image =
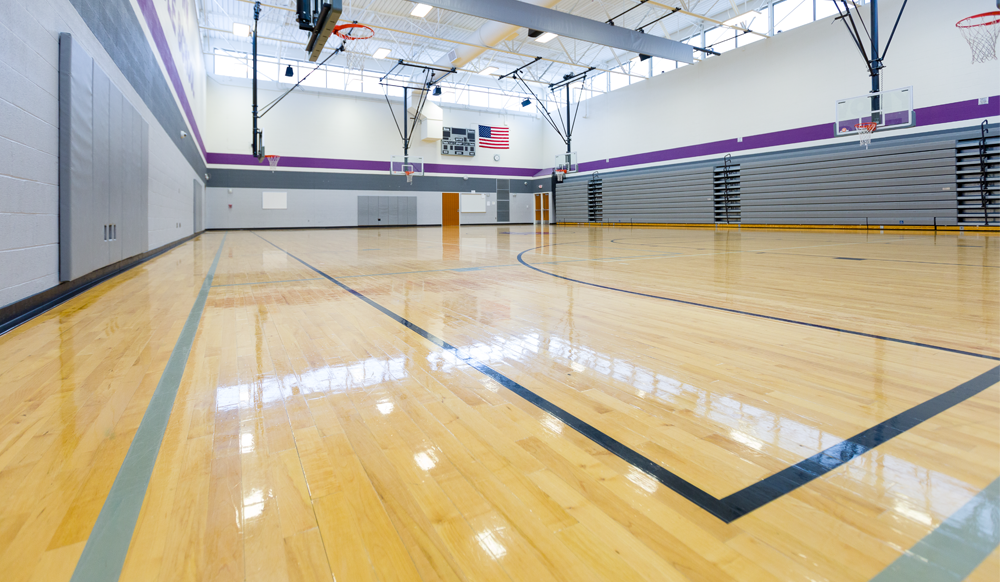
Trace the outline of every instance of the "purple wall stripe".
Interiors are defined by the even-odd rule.
[[[207,158],[207,151],[201,136],[179,74],[162,27],[152,0],[137,0],[154,40],[169,77],[177,94],[192,130],[202,152]]]
[[[833,122],[745,137],[742,142],[732,139],[656,151],[582,163],[579,167],[579,172],[590,172],[645,164],[658,163],[702,156],[718,155],[778,146],[790,145],[829,139],[835,137]],[[915,109],[915,116],[918,128],[946,123],[1000,116],[1000,96],[991,96],[987,105],[978,105],[978,99]],[[552,168],[541,169],[507,168],[426,163],[424,172],[435,173],[529,177],[540,177],[551,174]],[[379,172],[388,172],[389,162],[334,159],[282,157],[280,165],[289,167],[356,170]],[[257,160],[249,155],[211,153],[206,155],[208,164],[247,165],[257,165]]]
[[[833,123],[825,123],[818,125],[744,137],[741,143],[733,139],[613,158],[609,161],[599,160],[580,164],[580,172],[590,172],[636,165],[670,161],[701,156],[726,154],[755,149],[795,144],[828,139],[835,137]],[[1000,115],[1000,96],[992,96],[987,105],[978,105],[978,99],[916,109],[915,116],[918,127],[983,118]]]

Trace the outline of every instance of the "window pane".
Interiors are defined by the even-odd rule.
[[[469,105],[476,107],[488,107],[489,105],[488,95],[477,91],[468,90],[469,96]]]
[[[664,59],[657,57],[653,57],[653,76],[658,75],[670,70],[676,69],[676,65],[675,61]]]
[[[279,73],[278,60],[274,58],[258,56],[258,77],[260,80],[277,81]]]
[[[817,20],[838,14],[838,10],[833,0],[815,0],[816,4],[816,14]]]
[[[327,87],[331,89],[344,90],[344,76],[343,69],[336,67],[329,67],[326,74],[327,80]]]
[[[249,78],[249,68],[246,63],[245,55],[239,55],[225,51],[216,50],[215,59],[215,71],[217,75],[241,78]]]
[[[303,86],[319,87],[324,88],[326,87],[326,73],[322,67],[318,70],[312,71],[316,68],[315,65],[311,66],[306,65],[300,68],[302,81]]]
[[[812,0],[787,0],[774,5],[775,33],[789,30],[796,28],[812,21]]]
[[[613,91],[629,84],[629,77],[626,75],[618,73],[609,73],[610,77],[610,90]]]
[[[362,79],[359,75],[355,74],[347,74],[346,77],[346,82],[345,89],[348,91],[363,92],[363,84]]]

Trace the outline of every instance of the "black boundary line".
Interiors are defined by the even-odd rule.
[[[553,277],[597,288],[687,305],[758,318],[859,336],[930,349],[996,361],[1000,361],[1000,357],[992,356],[961,350],[862,332],[774,316],[767,315],[695,302],[633,291],[598,284],[571,278],[545,271],[526,262],[523,258],[524,254],[545,247],[555,246],[559,244],[574,244],[572,243],[557,243],[542,245],[523,251],[517,256],[517,260],[524,266],[540,273]]]
[[[256,236],[405,327],[443,349],[537,407],[551,414],[581,434],[633,466],[654,477],[662,484],[727,524],[835,469],[900,434],[972,397],[1000,381],[1000,365],[979,376],[796,464],[720,500],[582,420],[472,357],[461,353],[460,349],[441,339],[254,232]]]
[[[114,277],[162,255],[199,236],[206,231],[202,231],[172,242],[152,251],[131,263],[125,265],[115,264],[105,267],[109,271],[97,277],[90,281],[74,286],[78,280],[65,283],[70,288],[63,292],[58,292],[51,298],[33,307],[28,308],[5,320],[0,320],[0,336],[7,333],[86,291]],[[35,296],[30,296],[2,309],[4,310],[15,308],[20,302],[31,302]],[[59,286],[39,293],[42,294],[57,290]],[[125,263],[135,258],[131,257],[120,262]],[[85,275],[80,279],[84,279],[90,275]]]

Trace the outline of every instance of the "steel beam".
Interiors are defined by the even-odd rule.
[[[420,0],[420,2],[441,9],[526,28],[539,30],[582,41],[690,64],[694,62],[692,47],[682,43],[616,26],[514,0]]]

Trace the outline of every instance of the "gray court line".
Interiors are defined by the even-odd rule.
[[[307,279],[290,280],[270,281],[266,281],[234,284],[212,285],[212,287],[246,286],[247,285],[263,285],[280,283],[297,282],[309,281],[318,280],[322,280],[322,278],[305,278]]]
[[[225,234],[214,259],[164,370],[153,395],[74,571],[71,582],[113,582],[119,579],[177,393],[207,299],[225,240]]]
[[[872,579],[872,582],[957,582],[965,579],[1000,543],[1000,478],[998,478],[929,534]]]

